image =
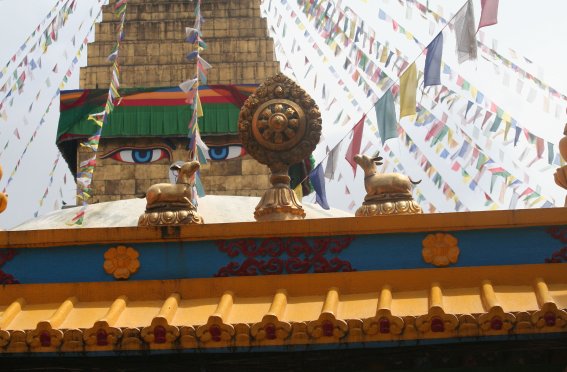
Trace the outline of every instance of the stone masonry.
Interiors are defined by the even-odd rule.
[[[185,27],[194,25],[194,2],[174,0],[148,1],[139,0],[130,0],[127,7],[125,30],[125,40],[120,44],[121,87],[142,87],[174,86],[191,77],[195,70],[193,64],[186,62],[185,56],[192,50],[192,46],[184,42],[185,34]],[[273,41],[268,35],[266,20],[260,17],[260,0],[203,0],[201,10],[205,21],[202,26],[203,37],[209,47],[201,55],[214,67],[209,71],[208,84],[231,84],[258,83],[279,72],[279,63],[274,60]],[[103,14],[103,21],[96,25],[96,41],[88,47],[88,66],[81,69],[81,88],[106,88],[110,80],[110,68],[106,59],[116,41],[116,23],[111,6],[107,6]]]
[[[148,87],[175,86],[194,75],[195,66],[184,59],[193,48],[184,42],[186,26],[192,26],[194,21],[194,2],[175,0],[129,0],[126,14],[125,39],[120,45],[121,87]],[[209,47],[201,54],[213,67],[208,73],[208,84],[235,84],[258,83],[279,72],[279,64],[274,60],[273,41],[268,35],[266,20],[260,17],[260,0],[203,0],[200,8],[205,21],[202,26],[203,38]],[[93,198],[88,202],[100,202],[132,198],[143,194],[152,183],[169,182],[169,165],[175,161],[188,159],[188,154],[185,148],[188,139],[182,136],[168,139],[177,144],[170,159],[165,159],[149,164],[129,164],[108,158],[98,160],[93,179]],[[234,159],[210,162],[201,168],[202,181],[207,194],[259,196],[270,186],[268,168],[247,155]],[[80,84],[82,88],[107,88],[110,81],[110,65],[106,60],[115,42],[117,21],[112,12],[112,6],[106,6],[103,13],[103,21],[96,25],[95,42],[88,46],[88,66],[81,68]],[[149,147],[160,138],[102,138],[99,148],[99,156],[122,147]],[[90,152],[78,147],[78,162],[87,158]]]
[[[134,198],[144,195],[148,187],[156,183],[170,182],[169,175],[169,166],[173,161],[167,158],[148,164],[136,164],[120,162],[105,156],[113,153],[124,146],[124,140],[119,138],[110,138],[100,143],[99,150],[99,156],[92,185],[94,195],[90,203]],[[267,168],[259,163],[248,155],[247,156],[221,161],[209,162],[201,168],[203,186],[209,194],[211,189],[217,195],[257,196],[270,186],[267,174]],[[169,147],[172,159],[181,159],[187,155],[185,148],[187,139],[181,138],[168,140],[173,147]],[[142,147],[164,147],[163,141],[149,138],[135,140],[136,145]],[[88,157],[91,151],[81,147],[79,153],[83,159]]]

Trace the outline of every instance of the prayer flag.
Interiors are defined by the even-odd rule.
[[[186,27],[185,29],[186,33],[186,39],[185,41],[191,44],[197,43],[196,42],[199,34],[199,30],[190,27]]]
[[[194,79],[189,79],[179,84],[180,89],[184,92],[187,93],[192,90],[195,85],[197,82],[197,78],[192,78]]]
[[[474,15],[474,9],[472,4],[472,0],[468,0],[466,4],[461,9],[456,16],[455,25],[458,59],[459,63],[461,63],[471,59],[476,59],[477,55],[477,45],[475,36]]]
[[[327,201],[326,194],[325,186],[324,173],[322,166],[320,163],[309,175],[310,180],[316,193],[316,203],[320,205],[324,209],[328,210],[330,208]]]
[[[383,145],[388,139],[397,137],[397,125],[394,101],[394,98],[391,92],[391,90],[387,90],[386,92],[380,99],[375,106],[377,120],[379,132],[379,135]]]
[[[195,181],[195,187],[197,191],[197,195],[202,198],[202,197],[206,196],[206,194],[200,177],[200,173],[199,170],[196,174]]]
[[[425,64],[424,75],[425,73],[424,82],[424,86],[440,85],[441,64],[443,44],[443,34],[441,31],[438,36],[431,42],[427,48],[427,52]]]
[[[197,52],[199,51],[193,51],[191,52],[186,55],[186,59],[189,61],[191,61],[197,57],[199,53]]]
[[[201,68],[205,70],[210,69],[212,66],[205,60],[199,56],[198,55],[199,66],[200,64],[199,68]]]
[[[118,55],[118,44],[115,44],[114,48],[113,49],[107,58],[107,61],[112,62],[113,62],[117,59]]]
[[[295,192],[296,196],[299,200],[302,200],[303,198],[303,188],[301,183],[300,183],[292,190]]]
[[[201,102],[199,97],[197,94],[197,108],[196,106],[197,117],[203,117],[203,111]]]
[[[499,0],[481,0],[481,15],[479,24],[478,29],[482,27],[493,25],[497,23],[497,19]]]
[[[416,65],[413,62],[408,69],[403,73],[400,79],[400,118],[416,114],[416,101],[417,79]]]
[[[338,157],[340,149],[341,142],[338,143],[328,154],[327,162],[325,170],[325,177],[329,179],[334,179],[334,174],[337,168],[339,157]]]
[[[362,136],[364,127],[364,123],[367,115],[363,115],[359,122],[353,127],[353,138],[351,143],[348,148],[346,153],[345,158],[352,168],[355,176],[356,176],[356,172],[357,166],[356,162],[354,160],[354,156],[360,152]]]

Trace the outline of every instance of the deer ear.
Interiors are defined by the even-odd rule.
[[[378,162],[384,159],[380,156],[377,156],[371,159],[374,161],[378,161]]]

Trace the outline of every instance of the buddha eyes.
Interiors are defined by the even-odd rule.
[[[126,163],[139,164],[146,164],[155,162],[164,159],[170,159],[170,152],[167,148],[156,147],[154,148],[120,148],[115,150],[110,153],[105,155],[100,158],[105,158],[109,157],[117,161]]]
[[[109,158],[120,162],[132,164],[149,164],[164,159],[172,159],[171,152],[168,148],[162,147],[134,148],[136,147],[121,147],[101,156],[102,159]],[[220,146],[209,146],[209,150],[205,152],[206,160],[219,161],[236,158],[246,154],[244,147],[240,145],[224,145]]]
[[[208,146],[209,150],[206,152],[205,157],[209,160],[217,161],[224,160],[232,159],[246,154],[245,148],[240,145],[225,145],[223,146]]]

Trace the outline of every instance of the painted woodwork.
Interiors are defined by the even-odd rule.
[[[280,274],[294,274],[311,272],[316,273],[326,272],[353,271],[350,262],[340,259],[339,254],[349,246],[354,237],[332,238],[317,238],[312,240],[303,238],[291,238],[283,239],[277,238],[258,241],[253,240],[221,241],[216,242],[219,250],[232,258],[236,258],[241,255],[246,258],[241,262],[232,261],[218,271],[215,276],[269,275]]]
[[[423,241],[428,233],[412,233],[408,234],[384,234],[360,235],[354,237],[310,237],[195,241],[143,243],[123,241],[119,246],[130,247],[139,253],[138,264],[133,259],[130,269],[138,267],[136,271],[128,271],[138,280],[196,278],[204,278],[217,276],[272,275],[304,273],[319,273],[339,271],[362,271],[396,269],[426,268],[433,266],[423,260]],[[47,248],[20,248],[11,250],[16,253],[0,267],[7,283],[38,283],[96,281],[111,281],[116,279],[108,271],[117,268],[103,259],[109,245],[89,244],[82,246],[55,246]],[[502,229],[483,231],[457,231],[450,234],[458,238],[460,251],[459,260],[450,266],[467,267],[490,265],[536,264],[546,262],[559,262],[557,252],[561,252],[562,244],[546,233],[547,227],[521,229]],[[126,275],[127,265],[116,271],[123,279]]]

